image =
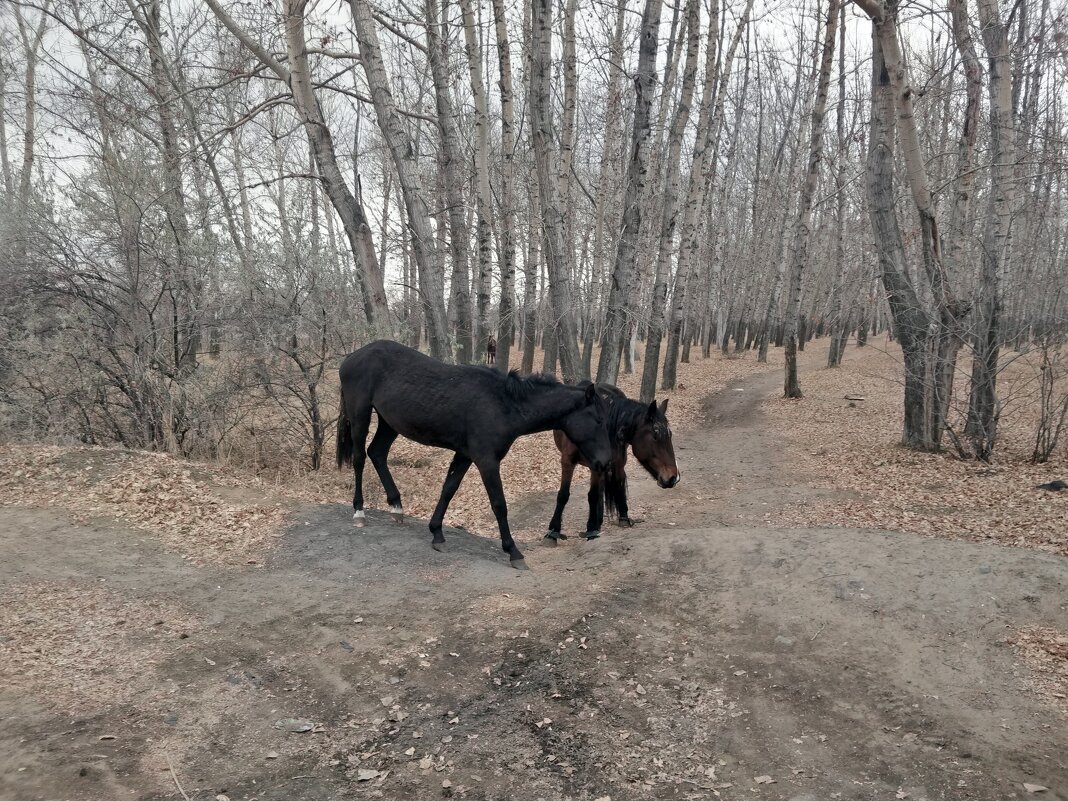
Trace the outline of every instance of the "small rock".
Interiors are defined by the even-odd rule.
[[[635,692],[639,695],[643,695],[646,694],[646,691],[642,685],[638,684],[635,688]]]
[[[433,760],[429,757],[423,757],[419,763],[419,767],[424,770],[430,770],[433,766]],[[413,751],[414,754],[414,748]]]
[[[314,723],[306,720],[291,718],[286,719],[281,719],[275,722],[274,728],[294,733],[301,733],[311,731],[314,727]]]
[[[754,778],[755,783],[760,784],[772,784],[778,782],[769,775],[762,775]]]
[[[393,696],[385,696],[379,699],[382,706],[387,708],[391,706],[395,700]]]
[[[227,795],[223,794],[217,794],[215,797],[215,801],[230,801],[229,797]]]
[[[415,748],[414,747],[410,747],[403,753],[407,756],[413,756],[415,752]]]
[[[792,646],[794,643],[794,639],[780,635],[775,637],[775,643],[786,646]]]
[[[275,751],[269,751],[265,756],[265,758],[271,760],[278,759],[280,755]]]
[[[978,566],[978,572],[981,574],[988,574],[992,572],[991,566],[986,564]]]
[[[445,779],[442,783],[442,788],[445,789],[452,787],[452,783],[449,779]]]
[[[382,775],[380,771],[372,769],[358,769],[357,774],[357,781],[361,782],[370,781],[377,778]]]
[[[1040,785],[1028,783],[1023,783],[1024,789],[1029,793],[1038,793],[1045,792],[1049,789],[1047,787]]]

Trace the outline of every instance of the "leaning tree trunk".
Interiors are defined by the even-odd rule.
[[[808,167],[799,200],[797,232],[792,253],[790,275],[790,294],[786,318],[784,339],[785,353],[784,398],[802,398],[797,371],[798,329],[801,302],[803,273],[808,254],[811,231],[812,206],[819,175],[819,169],[823,156],[823,125],[830,80],[838,19],[839,0],[829,0],[829,4],[816,95],[811,117]]]
[[[855,0],[856,4],[871,16],[880,74],[873,76],[875,94],[888,92],[897,116],[897,130],[910,191],[918,216],[923,267],[936,313],[933,318],[921,309],[924,332],[902,330],[919,321],[913,310],[906,311],[901,304],[890,303],[896,333],[903,347],[906,373],[906,407],[916,402],[914,382],[918,381],[922,390],[919,408],[906,408],[906,431],[902,439],[906,446],[926,450],[939,450],[946,423],[962,323],[970,310],[967,304],[955,299],[942,251],[942,242],[916,122],[915,92],[909,84],[899,39],[896,0]],[[915,431],[911,425],[918,413],[923,422],[921,430]],[[909,353],[910,347],[922,345],[927,354]],[[916,296],[901,262],[901,277]],[[873,97],[873,113],[885,110]],[[908,375],[917,368],[923,373],[918,377]],[[905,312],[905,318],[899,318],[899,312]],[[869,180],[872,165],[869,158]],[[884,268],[884,286],[887,273]]]
[[[397,110],[380,50],[376,28],[368,0],[349,0],[357,37],[360,45],[361,61],[371,94],[381,133],[392,155],[408,214],[413,252],[419,273],[421,295],[429,331],[431,355],[442,360],[451,360],[451,354],[444,297],[444,282],[436,252],[434,232],[417,162],[408,132]]]
[[[205,0],[219,20],[238,40],[281,80],[291,87],[294,105],[300,117],[318,166],[319,174],[327,193],[341,220],[364,288],[364,311],[369,328],[375,333],[382,334],[388,330],[389,318],[382,273],[375,253],[374,242],[363,206],[350,189],[338,165],[333,138],[315,94],[308,64],[304,35],[303,16],[306,0],[285,0],[285,12],[288,67],[280,63],[261,45],[237,25],[216,0]]]
[[[618,239],[597,375],[598,383],[617,383],[622,350],[626,345],[629,317],[627,297],[630,292],[637,256],[637,247],[641,224],[641,209],[645,201],[648,165],[648,143],[651,132],[650,111],[655,88],[656,60],[662,0],[646,0],[641,29],[638,66],[635,81],[636,96],[626,185],[623,202],[622,228]]]
[[[925,391],[926,355],[929,319],[908,279],[905,247],[896,213],[894,193],[895,129],[894,89],[885,62],[877,22],[873,22],[873,46],[870,141],[867,168],[867,187],[869,211],[882,275],[882,281],[894,321],[895,331],[903,353],[905,376],[905,393],[902,444],[911,448],[923,449],[926,444],[925,431],[926,416]]]
[[[533,36],[535,43],[532,62],[533,67],[531,100],[532,132],[542,212],[546,263],[548,273],[554,335],[559,348],[559,358],[564,380],[571,382],[580,379],[581,366],[573,321],[569,255],[565,243],[565,221],[560,202],[555,150],[552,146],[552,111],[550,102],[551,0],[533,0],[534,10]]]

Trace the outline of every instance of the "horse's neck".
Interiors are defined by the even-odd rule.
[[[521,429],[519,436],[550,430],[556,427],[562,417],[579,408],[580,402],[579,390],[562,384],[548,387],[540,388],[519,404],[519,412],[517,416]]]

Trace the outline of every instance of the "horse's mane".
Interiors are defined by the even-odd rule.
[[[510,400],[517,401],[526,401],[538,388],[545,387],[562,386],[561,382],[552,374],[538,373],[523,376],[518,370],[514,369],[505,374],[491,367],[480,366],[476,368],[484,374],[490,376],[503,391]]]
[[[611,398],[608,414],[608,426],[610,435],[613,440],[623,439],[628,443],[648,413],[649,405],[623,396]]]

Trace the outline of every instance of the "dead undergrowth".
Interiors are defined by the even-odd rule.
[[[842,368],[831,370],[814,363],[800,376],[805,397],[799,401],[776,399],[763,404],[769,424],[783,437],[786,452],[803,482],[838,491],[836,499],[809,502],[769,514],[764,522],[778,526],[837,526],[906,531],[924,535],[997,543],[1068,554],[1068,492],[1046,492],[1035,487],[1068,473],[1068,461],[1063,446],[1049,463],[1037,466],[1029,462],[1035,421],[1033,410],[1015,389],[1028,378],[1027,365],[1021,361],[1008,366],[1000,379],[1014,401],[1006,405],[1000,424],[1001,440],[994,464],[960,460],[955,455],[918,453],[899,446],[902,396],[899,356],[895,346],[880,342],[863,349],[850,348]],[[964,380],[956,389],[957,398],[968,398]]]

